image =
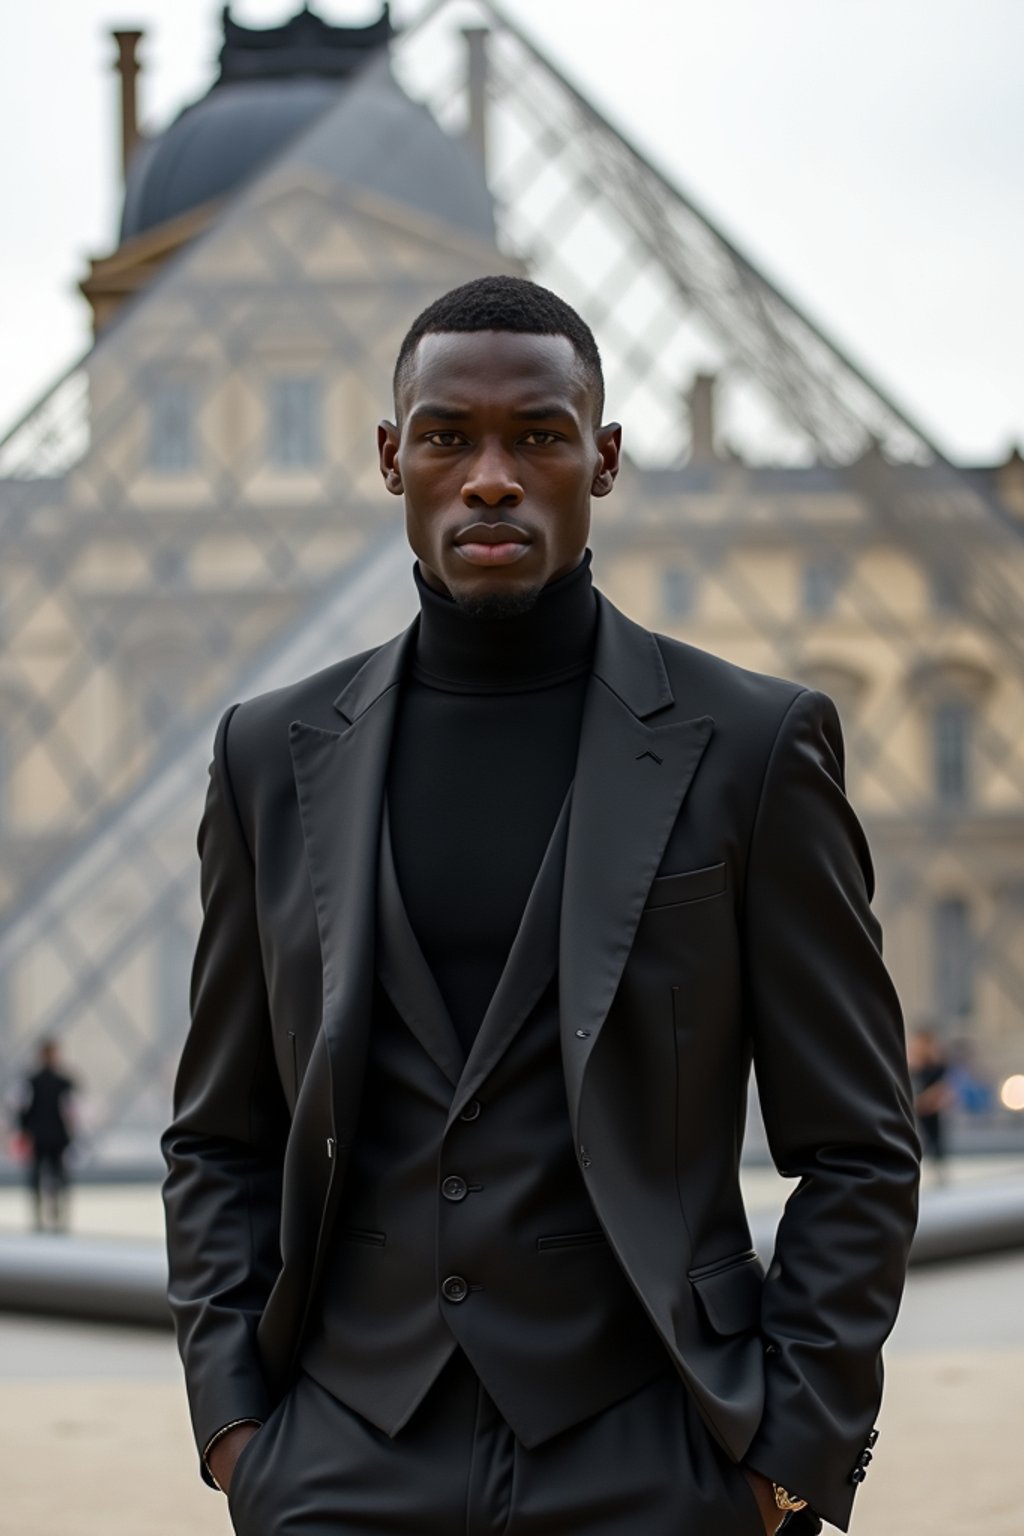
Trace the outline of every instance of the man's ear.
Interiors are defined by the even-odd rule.
[[[383,419],[377,426],[377,439],[380,469],[387,489],[393,494],[399,496],[403,494],[403,486],[398,461],[398,453],[400,441],[400,430],[396,424]]]
[[[598,465],[591,485],[591,494],[596,497],[606,496],[612,490],[619,468],[621,449],[622,428],[620,424],[613,422],[598,428],[595,434],[599,455]]]

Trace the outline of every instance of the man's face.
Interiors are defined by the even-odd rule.
[[[384,421],[377,430],[381,468],[388,490],[405,498],[407,535],[426,582],[469,608],[509,612],[530,606],[544,585],[578,565],[588,542],[591,496],[608,494],[617,474],[621,429],[616,425],[594,426],[594,397],[570,341],[565,337],[487,331],[426,335],[418,345],[398,401],[401,426]]]

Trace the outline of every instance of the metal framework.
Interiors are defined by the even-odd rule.
[[[698,579],[708,612],[731,613],[738,649],[771,669],[823,683],[853,678],[844,706],[852,771],[877,848],[882,912],[923,955],[928,910],[962,896],[972,915],[963,960],[983,1001],[944,1022],[969,1031],[987,1009],[1000,1040],[1021,1037],[1024,911],[1024,553],[1020,528],[983,475],[966,475],[581,94],[495,4],[442,0],[397,42],[395,75],[449,133],[485,137],[499,248],[490,248],[284,161],[243,191],[0,445],[0,850],[0,1095],[11,1093],[31,1041],[58,1032],[87,1065],[95,1156],[132,1158],[151,1154],[184,1024],[188,958],[196,924],[194,837],[212,728],[225,705],[381,638],[401,622],[411,602],[404,542],[378,491],[371,436],[405,324],[434,293],[478,272],[517,264],[565,295],[592,321],[606,358],[609,392],[631,443],[630,504],[598,531],[608,560],[683,558]],[[281,368],[319,379],[330,434],[320,460],[287,472],[267,459],[267,381]],[[683,393],[697,368],[717,373],[727,460],[706,483],[686,462],[691,446]],[[915,734],[944,707],[963,707],[963,795],[937,796]],[[193,413],[178,472],[155,469],[149,449],[155,397],[173,379]],[[777,589],[778,560],[832,571],[833,603],[816,617]],[[943,616],[927,623],[906,594],[917,583],[946,594]],[[471,28],[477,74],[466,84],[465,28]],[[857,691],[868,672],[890,681]]]

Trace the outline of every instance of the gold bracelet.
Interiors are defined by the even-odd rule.
[[[777,1483],[771,1482],[777,1508],[782,1511],[793,1512],[801,1510],[807,1507],[807,1499],[798,1499]]]

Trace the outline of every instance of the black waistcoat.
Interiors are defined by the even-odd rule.
[[[521,1443],[534,1446],[634,1391],[666,1367],[666,1353],[600,1232],[572,1145],[561,1063],[557,991],[559,913],[569,802],[565,802],[534,884],[509,959],[467,1059],[409,923],[395,874],[386,815],[382,832],[378,908],[377,982],[363,1102],[332,1243],[301,1364],[322,1386],[391,1436],[407,1421],[456,1347],[461,1347]]]

